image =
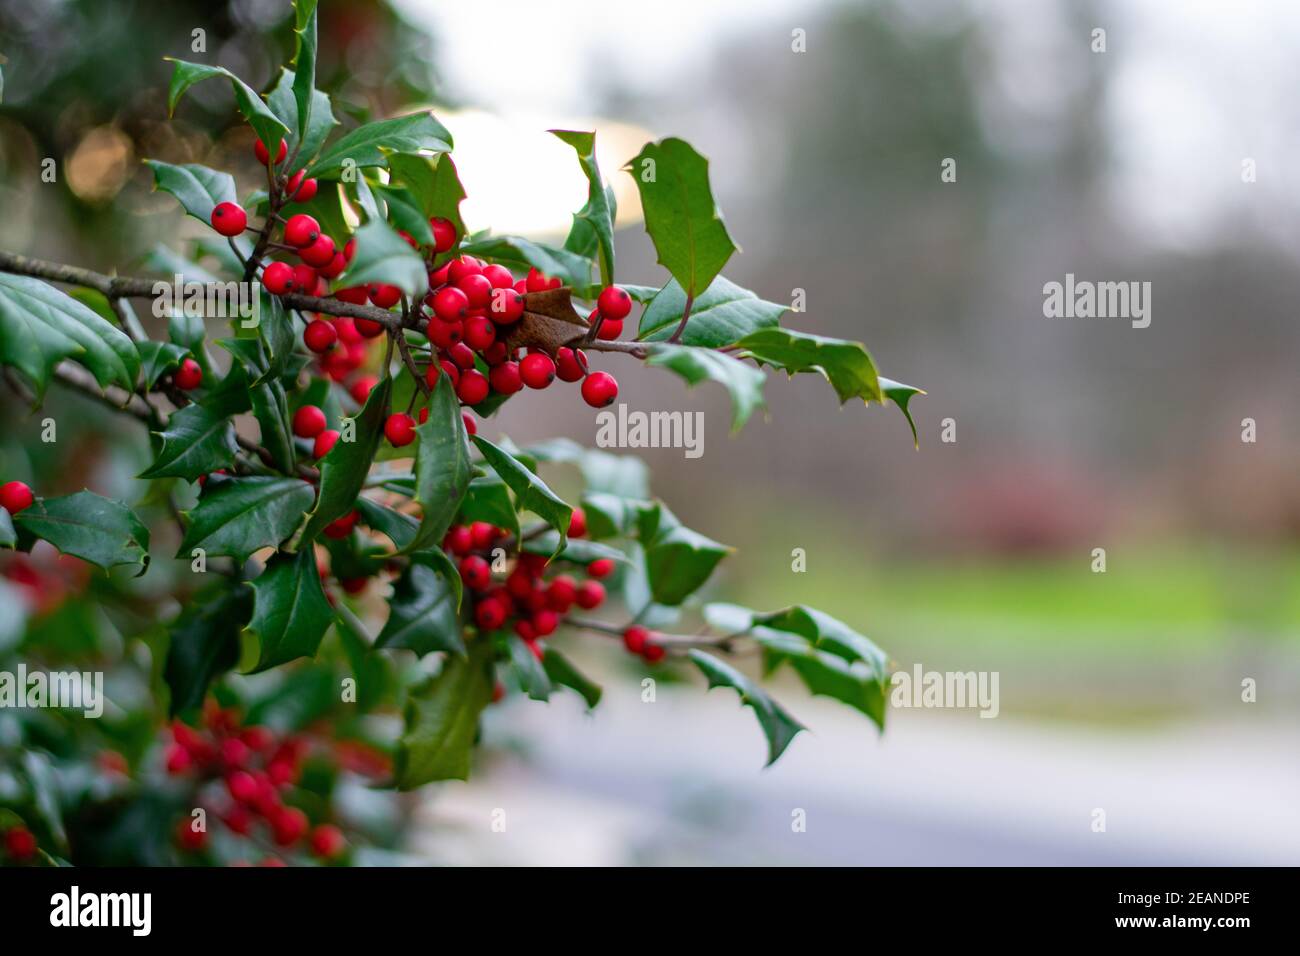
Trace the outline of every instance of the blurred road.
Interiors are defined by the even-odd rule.
[[[641,704],[636,688],[611,683],[597,716],[588,718],[576,701],[562,695],[549,705],[520,700],[492,717],[487,734],[498,743],[522,726],[517,755],[503,756],[480,770],[472,784],[448,784],[429,803],[415,851],[434,862],[533,864],[747,864],[1220,865],[1300,863],[1300,768],[1295,725],[1254,726],[1250,712],[1234,723],[1151,729],[1103,729],[978,718],[975,713],[893,712],[889,732],[881,739],[856,713],[824,701],[800,701],[794,713],[814,731],[800,735],[777,766],[762,771],[763,741],[751,714],[729,692],[660,688],[658,703]],[[795,810],[806,812],[806,832],[792,832]],[[493,810],[504,810],[505,832],[492,832]],[[1092,832],[1093,811],[1105,811],[1105,832]]]

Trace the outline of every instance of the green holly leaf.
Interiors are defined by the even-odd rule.
[[[712,349],[683,345],[660,344],[651,347],[647,364],[666,368],[676,373],[692,387],[708,379],[725,386],[730,396],[733,409],[731,430],[733,434],[741,429],[756,409],[764,406],[763,389],[766,377],[762,371],[724,353]]]
[[[626,168],[635,180],[641,197],[646,230],[655,246],[659,261],[691,296],[699,295],[707,289],[737,248],[731,239],[722,220],[710,187],[707,160],[680,138],[668,138],[658,143],[648,143]]]
[[[718,276],[704,293],[694,299],[687,325],[680,339],[681,344],[717,348],[730,345],[758,330],[777,326],[783,314],[789,310],[786,306],[761,299],[752,292],[734,284],[722,276]],[[638,333],[639,340],[660,341],[668,339],[680,323],[686,303],[685,291],[675,278],[662,289],[656,290],[640,321]]]
[[[190,350],[174,343],[151,340],[146,340],[136,343],[141,365],[142,380],[147,389],[153,389],[159,380],[178,369]]]
[[[563,550],[566,543],[569,524],[572,516],[572,508],[562,500],[531,470],[514,456],[480,436],[474,436],[473,440],[487,462],[517,497],[517,510],[528,510],[539,516],[558,532],[556,554]]]
[[[779,758],[796,735],[806,728],[749,678],[729,664],[714,656],[697,649],[690,649],[688,653],[689,658],[706,677],[709,689],[728,687],[736,690],[743,704],[752,708],[762,728],[768,743],[768,767]]]
[[[316,56],[317,52],[317,0],[295,0],[295,21],[296,51],[293,63],[295,75],[293,90],[297,109],[296,128],[299,137],[304,136],[310,125],[314,105]]]
[[[390,617],[374,643],[377,648],[407,648],[421,657],[431,652],[442,651],[463,657],[466,653],[458,612],[460,576],[454,565],[444,552],[438,550],[414,554],[407,569],[395,583],[390,604]]]
[[[466,228],[460,212],[460,204],[467,197],[450,153],[431,156],[419,154],[395,153],[388,157],[390,170],[394,176],[404,183],[418,200],[422,213],[429,218],[445,218],[455,226],[457,237],[466,236]]]
[[[295,466],[292,426],[285,390],[280,381],[272,379],[253,386],[250,393],[253,413],[259,424],[262,446],[267,449],[276,467],[283,472],[292,473]]]
[[[393,226],[408,233],[423,247],[433,246],[435,242],[428,217],[422,211],[418,201],[412,192],[404,187],[373,183],[371,188],[383,198],[387,209],[387,216]]]
[[[574,149],[589,185],[587,202],[581,210],[574,215],[574,226],[565,248],[579,247],[587,250],[584,255],[590,255],[590,247],[594,246],[599,262],[602,285],[607,286],[614,282],[615,254],[613,236],[615,209],[612,191],[605,186],[595,156],[595,133],[552,129],[551,133]],[[594,241],[589,242],[584,237],[584,233]]]
[[[467,435],[457,397],[448,376],[440,375],[430,398],[428,420],[415,428],[419,443],[415,465],[415,483],[414,500],[421,506],[422,516],[418,533],[402,551],[407,552],[439,547],[459,508],[471,481],[472,469]]]
[[[129,391],[134,388],[140,368],[139,356],[129,337],[86,305],[45,283],[30,277],[0,273],[0,363],[14,367],[32,383],[38,400],[43,396],[52,370],[62,360],[72,358],[91,372],[101,387],[114,383]]]
[[[517,536],[519,532],[518,515],[511,500],[508,487],[496,474],[490,474],[473,478],[469,484],[464,498],[461,503],[460,516],[462,522],[484,521],[505,529]]]
[[[347,271],[339,280],[345,286],[361,286],[374,283],[399,286],[411,299],[421,295],[428,289],[428,276],[424,260],[393,229],[380,219],[373,218],[355,232],[356,251]]]
[[[386,167],[389,154],[425,151],[443,153],[449,152],[452,147],[452,137],[431,112],[422,112],[366,124],[344,135],[327,148],[313,165],[313,173],[318,177],[328,177],[344,168],[349,160],[359,167]]]
[[[770,613],[754,615],[753,624],[803,637],[813,648],[830,653],[850,662],[862,661],[868,665],[874,678],[883,685],[888,682],[887,655],[874,642],[842,622],[818,610],[801,605],[796,605]]]
[[[869,665],[863,662],[850,662],[836,655],[811,648],[802,648],[797,653],[765,651],[766,662],[769,669],[787,662],[812,694],[831,697],[859,710],[883,730],[888,704],[889,683],[876,679]]]
[[[48,542],[62,553],[74,556],[106,570],[119,565],[138,566],[137,576],[144,573],[149,563],[149,530],[125,504],[87,491],[66,496],[38,500],[12,519],[17,530]]]
[[[772,327],[750,333],[736,343],[741,349],[741,355],[786,371],[788,375],[810,372],[819,373],[832,384],[842,404],[855,396],[865,401],[883,403],[884,398],[874,362],[866,348],[860,343]]]
[[[238,202],[234,178],[228,173],[220,172],[198,164],[173,165],[154,160],[145,160],[146,164],[152,169],[155,179],[155,187],[171,194],[177,199],[188,214],[209,226],[213,209],[222,202]]]
[[[187,91],[196,83],[215,78],[225,78],[229,80],[240,112],[253,128],[273,158],[276,154],[279,142],[289,131],[287,126],[274,114],[258,94],[232,73],[224,68],[194,63],[168,57],[166,59],[175,64],[169,88],[168,99],[169,116],[174,114],[176,106]]]
[[[652,512],[642,512],[638,519],[642,524],[640,534],[645,553],[646,569],[652,595],[656,603],[671,606],[679,605],[706,582],[719,562],[734,550],[679,524],[663,506],[656,506]],[[651,532],[650,527],[656,520],[659,525]]]
[[[356,506],[365,525],[389,537],[399,551],[406,547],[414,538],[419,527],[418,521],[407,515],[389,508],[367,498],[361,497],[356,500]]]
[[[208,687],[215,678],[236,666],[239,654],[239,636],[251,613],[252,591],[242,583],[224,581],[186,601],[178,617],[168,626],[169,640],[163,676],[170,690],[169,716],[197,709],[203,704]]]
[[[916,426],[909,408],[909,404],[912,397],[918,394],[923,395],[927,393],[922,389],[881,377],[878,380],[882,392],[901,409],[906,418],[914,438],[914,445],[919,446],[919,439]]]
[[[542,663],[546,674],[552,683],[572,689],[582,697],[589,709],[596,708],[602,696],[602,688],[577,670],[570,660],[552,647],[547,646],[544,651]]]
[[[297,478],[251,476],[233,478],[209,485],[195,508],[187,513],[188,526],[176,558],[185,560],[195,548],[203,548],[209,556],[222,555],[233,557],[242,564],[255,552],[265,547],[277,548],[293,534],[316,499],[312,484]]]
[[[464,254],[473,255],[523,271],[533,266],[549,276],[559,277],[567,287],[584,289],[590,285],[593,263],[590,258],[559,248],[519,237],[509,236],[483,237],[463,244],[460,251]]]
[[[304,544],[313,540],[329,524],[352,510],[363,487],[383,434],[383,422],[387,415],[392,383],[391,377],[385,377],[371,392],[365,405],[355,418],[354,440],[349,442],[339,439],[331,450],[319,463],[321,471],[320,490],[316,507],[312,512],[302,536]]]
[[[549,677],[542,663],[529,645],[524,641],[511,636],[500,635],[497,642],[503,646],[509,657],[510,671],[518,687],[531,699],[544,702],[548,700],[553,688]]]
[[[152,465],[138,477],[146,479],[176,477],[192,480],[232,464],[238,447],[231,416],[248,410],[250,406],[248,377],[241,365],[234,364],[222,382],[199,402],[190,404],[172,413],[160,435],[162,445]]]
[[[258,659],[251,672],[259,672],[300,657],[313,657],[334,615],[323,592],[313,549],[305,548],[296,554],[278,553],[269,560],[263,573],[251,582],[254,595],[253,613],[246,630],[259,641]]]
[[[467,658],[448,656],[438,674],[410,692],[405,711],[405,728],[400,740],[395,762],[395,783],[400,790],[409,790],[433,781],[452,779],[467,780],[479,717],[491,698],[494,685],[492,641],[480,637],[470,644]]]
[[[15,549],[17,542],[17,537],[10,513],[5,508],[0,508],[0,548],[11,549]]]
[[[527,553],[551,556],[555,555],[554,560],[565,561],[586,566],[595,560],[606,559],[621,563],[627,563],[629,559],[624,553],[613,547],[596,541],[581,539],[568,539],[567,543],[557,554],[558,533],[550,529],[544,533],[528,539],[521,544],[520,549]]]

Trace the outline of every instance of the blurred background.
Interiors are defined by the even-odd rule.
[[[646,9],[582,0],[456,4],[321,1],[322,80],[341,114],[363,116],[432,103],[456,137],[468,226],[562,238],[586,188],[569,148],[543,135],[551,127],[596,128],[603,171],[620,189],[619,280],[663,284],[623,165],[646,139],[678,134],[710,158],[714,192],[739,245],[726,276],[778,303],[807,292],[800,329],[867,342],[883,374],[927,389],[914,403],[920,450],[895,410],[837,405],[823,381],[769,379],[770,415],[728,438],[726,396],[709,386],[688,393],[668,373],[619,364],[620,398],[632,408],[705,411],[705,455],[645,450],[657,493],[691,526],[738,548],[709,596],[767,609],[803,601],[871,635],[903,669],[998,671],[1001,712],[895,710],[883,737],[836,703],[778,693],[812,730],[764,772],[761,734],[731,696],[665,686],[652,706],[611,658],[605,701],[593,718],[572,701],[509,703],[490,717],[491,757],[472,783],[443,786],[422,806],[415,853],[434,862],[581,863],[1292,863],[1300,862],[1300,695],[1300,331],[1293,306],[1300,292],[1300,194],[1290,170],[1300,145],[1300,108],[1295,104],[1300,8],[1283,0],[1223,3],[790,0],[664,0]],[[207,56],[263,89],[292,47],[285,2],[120,2],[0,0],[0,45],[5,81],[0,130],[0,247],[101,269],[158,267],[157,246],[197,232],[138,164],[142,156],[225,166],[252,188],[251,133],[237,125],[225,88],[198,86],[174,123],[167,123],[165,55],[190,56],[192,29],[206,30]],[[1153,322],[1043,317],[1043,285],[1069,274],[1096,281],[1150,281]],[[559,434],[593,445],[597,426],[583,405],[557,400],[508,404],[487,429],[523,442]],[[131,497],[133,464],[102,453],[119,426],[87,410],[84,460],[61,480]],[[6,475],[41,468],[35,423],[0,423]],[[55,157],[59,183],[36,187],[42,158]],[[511,813],[507,833],[489,832],[492,809]],[[807,550],[807,572],[791,572],[791,549]],[[791,832],[793,810],[807,811],[807,833]],[[956,159],[956,182],[940,181],[943,159]],[[1106,549],[1106,573],[1093,573],[1093,548]],[[1257,701],[1242,702],[1243,680],[1257,682]],[[1242,442],[1244,418],[1255,420],[1257,441]]]

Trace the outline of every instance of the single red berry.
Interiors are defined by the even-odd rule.
[[[585,511],[581,508],[575,508],[572,512],[567,534],[570,537],[579,538],[584,536],[587,532],[587,525]]]
[[[537,633],[531,621],[526,619],[519,619],[514,622],[513,628],[516,634],[526,642],[536,641]]]
[[[257,752],[263,752],[270,748],[274,741],[273,735],[267,728],[260,726],[251,726],[243,729],[240,734],[240,739],[251,749]]]
[[[605,589],[598,581],[585,581],[578,587],[575,596],[575,603],[583,609],[590,610],[599,606],[605,600]]]
[[[493,296],[493,286],[487,276],[481,273],[464,275],[460,280],[455,283],[455,287],[464,293],[471,309],[481,309],[486,307]]]
[[[331,824],[322,824],[315,827],[310,834],[310,844],[312,853],[323,859],[335,859],[342,855],[346,846],[346,841],[342,832],[338,827]]]
[[[336,246],[332,238],[322,234],[310,244],[300,248],[299,255],[302,261],[315,268],[322,268],[330,266],[336,253]]]
[[[462,418],[467,434],[473,436],[477,434],[477,425],[475,419],[467,413],[463,413]]]
[[[222,761],[229,767],[242,768],[249,758],[250,752],[248,746],[237,737],[231,737],[221,742],[220,752]]]
[[[596,408],[601,408],[609,405],[616,399],[618,392],[617,380],[607,373],[598,371],[590,374],[584,379],[581,388],[582,397],[587,404]]]
[[[449,530],[444,541],[444,547],[454,555],[461,556],[468,554],[472,549],[472,539],[469,527],[464,525],[454,525]]]
[[[567,347],[560,347],[556,353],[556,371],[557,377],[566,382],[574,382],[583,379],[587,373],[585,352]]]
[[[313,217],[306,214],[295,214],[287,220],[284,230],[284,239],[286,243],[300,249],[311,245],[317,241],[321,234],[318,221]]]
[[[327,427],[327,419],[322,409],[313,405],[302,405],[293,415],[292,426],[294,435],[301,438],[314,438],[322,433]]]
[[[589,576],[596,579],[603,579],[608,577],[615,569],[615,563],[612,559],[606,558],[597,558],[589,563],[586,570]]]
[[[306,833],[309,827],[309,821],[306,815],[302,810],[291,806],[280,811],[272,821],[273,838],[277,845],[284,847],[290,846],[298,842]]]
[[[390,308],[398,303],[401,298],[401,289],[397,286],[382,284],[375,284],[368,287],[368,293],[371,303],[380,308]]]
[[[18,862],[25,862],[35,856],[37,848],[37,842],[35,837],[25,826],[19,825],[11,828],[5,833],[5,846],[7,854]]]
[[[429,338],[439,349],[448,350],[462,341],[463,335],[463,323],[459,321],[445,321],[435,317],[429,324],[427,330]]]
[[[493,289],[513,289],[515,280],[508,268],[498,264],[490,264],[484,267],[482,275],[489,281]]]
[[[346,260],[350,263],[355,255],[356,247],[356,241],[355,237],[351,237],[347,241],[344,246],[343,252]]]
[[[465,405],[476,405],[486,399],[490,390],[488,378],[476,369],[471,369],[464,372],[456,389],[457,395]]]
[[[526,356],[519,364],[521,379],[526,386],[535,389],[543,389],[550,385],[556,377],[556,367],[554,361],[547,355],[543,353],[535,353]]]
[[[475,353],[464,341],[451,344],[447,349],[447,358],[461,370],[471,369],[475,367]]]
[[[629,294],[619,286],[611,285],[602,290],[597,300],[597,307],[602,315],[608,320],[621,321],[632,311],[632,300]]]
[[[31,506],[34,500],[34,496],[30,487],[21,481],[13,481],[0,486],[0,507],[2,507],[12,515],[16,514]]]
[[[491,320],[484,316],[469,316],[462,322],[464,342],[472,349],[476,351],[481,351],[486,349],[494,343],[496,334],[494,325]]]
[[[317,459],[324,457],[334,447],[341,434],[336,430],[328,429],[316,436],[313,448],[313,456]]]
[[[461,279],[469,275],[482,273],[483,267],[474,257],[464,256],[458,259],[453,260],[449,263],[447,277],[448,281],[454,285],[459,285]]]
[[[492,291],[488,310],[488,314],[492,321],[501,325],[512,324],[521,318],[525,310],[524,296],[512,289],[498,289]]]
[[[356,318],[354,322],[355,327],[361,337],[369,339],[377,338],[383,334],[385,330],[385,326],[380,322],[368,319],[360,318]]]
[[[384,425],[385,434],[391,444],[397,447],[403,447],[413,442],[415,438],[415,421],[408,413],[396,413],[389,416]]]
[[[448,251],[454,246],[457,238],[455,226],[447,219],[440,217],[433,217],[429,222],[434,239],[434,248],[436,252],[441,253]]]
[[[270,262],[265,268],[262,275],[262,284],[268,292],[274,295],[284,295],[294,290],[293,275],[293,269],[287,262]]]
[[[359,513],[354,509],[346,515],[330,523],[324,530],[325,535],[333,539],[342,539],[350,535],[359,518]]]
[[[660,662],[666,655],[666,650],[661,644],[655,643],[648,639],[642,651],[642,656],[647,662],[652,664]]]
[[[643,652],[650,633],[647,628],[637,625],[632,625],[623,632],[623,642],[627,650],[631,653],[639,655]]]
[[[469,306],[469,301],[466,293],[459,288],[452,286],[446,286],[433,295],[432,307],[437,318],[447,322],[453,322],[464,318],[467,314]]]
[[[475,550],[485,550],[491,546],[498,536],[498,529],[489,522],[475,521],[470,526],[472,543]]]
[[[620,320],[613,320],[607,319],[602,322],[597,335],[598,339],[602,340],[615,341],[621,338],[623,331],[623,322]]]
[[[475,608],[475,622],[482,630],[495,630],[503,625],[507,617],[508,612],[503,602],[489,598],[479,602]]]
[[[527,292],[532,293],[546,290],[548,283],[547,277],[539,270],[535,268],[531,268],[525,280]]]
[[[180,848],[188,852],[196,852],[201,850],[207,845],[207,830],[196,829],[194,825],[196,821],[187,816],[178,821],[176,832],[176,839]]]
[[[459,570],[465,585],[473,590],[478,591],[486,589],[491,584],[491,569],[489,563],[479,555],[469,555],[462,559],[459,566]]]
[[[313,294],[320,279],[315,270],[303,263],[292,267],[292,279],[295,289],[305,294]]]
[[[379,381],[377,377],[373,376],[363,376],[355,381],[349,390],[352,398],[359,404],[364,405],[370,393]]]
[[[419,242],[407,231],[400,229],[397,232],[399,236],[409,245],[414,249],[418,251],[420,247]]]
[[[555,611],[548,608],[544,608],[535,612],[532,616],[531,621],[537,637],[545,637],[555,632],[559,624],[559,616]]]
[[[249,808],[241,804],[237,804],[230,807],[220,818],[230,831],[241,836],[246,836],[251,832],[254,824],[254,817]]]
[[[428,272],[428,284],[431,291],[436,290],[446,283],[449,270],[449,262],[436,270]]]
[[[336,278],[344,272],[347,266],[347,262],[341,252],[336,251],[332,260],[327,265],[316,268],[321,278],[332,279]]]
[[[244,209],[236,203],[227,201],[217,204],[213,209],[210,220],[212,226],[221,236],[233,237],[241,234],[247,226],[247,215]]]
[[[314,178],[306,178],[302,182],[298,189],[293,193],[291,202],[305,203],[314,198],[318,190],[318,181]]]
[[[317,319],[308,323],[304,331],[304,342],[308,349],[317,353],[324,353],[333,347],[338,337],[337,329],[328,321]]]
[[[254,142],[254,151],[258,162],[265,166],[269,164],[269,151],[260,138]],[[283,161],[287,154],[287,144],[282,138],[278,144],[275,162],[277,164]]]
[[[511,361],[507,361],[491,369],[489,380],[493,390],[503,394],[512,394],[521,390],[523,386],[518,363]]]
[[[178,744],[173,744],[166,750],[165,766],[168,773],[174,775],[182,774],[192,766],[193,758],[189,750]]]
[[[561,614],[567,613],[576,599],[576,583],[571,576],[562,574],[555,577],[550,583],[546,591],[547,604],[550,608]]]
[[[340,289],[334,291],[333,296],[343,302],[354,304],[365,304],[367,300],[367,290],[365,286],[353,286]]]
[[[173,378],[176,385],[179,389],[187,391],[196,388],[201,384],[203,376],[202,369],[194,359],[188,357],[182,361],[180,368],[174,374]]]
[[[367,587],[368,579],[364,577],[357,577],[353,578],[347,578],[340,580],[340,585],[347,594],[354,595],[361,593]]]
[[[510,354],[509,350],[504,342],[498,340],[486,349],[482,351],[483,358],[489,366],[495,366],[500,364],[510,358]]]
[[[226,776],[226,786],[232,798],[241,803],[250,803],[257,797],[260,788],[257,779],[248,770],[237,770]]]

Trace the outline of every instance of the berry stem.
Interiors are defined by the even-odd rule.
[[[676,329],[668,340],[669,344],[674,344],[678,342],[688,322],[693,304],[694,295],[693,291],[687,294],[681,319]]]

